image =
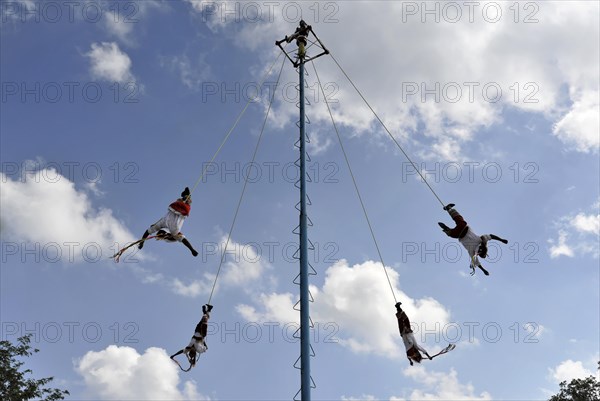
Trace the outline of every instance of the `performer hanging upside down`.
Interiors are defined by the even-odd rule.
[[[457,225],[452,229],[441,222],[438,223],[446,235],[452,238],[457,238],[462,245],[467,249],[471,261],[470,266],[472,276],[475,272],[475,268],[479,267],[486,276],[490,274],[481,264],[478,257],[486,258],[488,249],[486,244],[490,240],[497,240],[507,245],[508,241],[493,234],[479,236],[473,232],[464,219],[454,208],[455,204],[451,203],[443,208],[448,212]]]
[[[431,360],[432,358],[424,348],[418,345],[414,337],[413,331],[410,326],[410,321],[408,317],[401,307],[401,302],[397,302],[395,306],[397,310],[396,316],[398,321],[399,330],[404,344],[406,348],[406,354],[411,366],[413,365],[413,361],[420,363],[423,358],[421,351]]]
[[[184,352],[190,363],[190,368],[195,366],[196,360],[199,355],[205,352],[208,348],[206,343],[206,339],[208,327],[208,321],[210,317],[210,313],[213,308],[212,305],[207,304],[202,306],[203,315],[200,321],[196,326],[194,335],[187,346],[169,357],[173,359]]]
[[[192,201],[190,191],[187,186],[181,194],[181,197],[169,205],[167,214],[147,229],[143,235],[142,240],[144,240],[151,234],[158,232],[160,237],[165,240],[182,242],[191,252],[195,257],[199,253],[194,249],[190,243],[180,230],[185,220],[189,215]],[[137,247],[142,250],[145,241],[141,241]]]

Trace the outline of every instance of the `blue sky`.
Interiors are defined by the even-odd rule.
[[[149,241],[142,252],[128,252],[117,265],[109,258],[118,246],[137,239],[186,186],[194,185],[279,52],[273,43],[294,32],[301,14],[317,33],[445,203],[453,201],[477,234],[493,233],[510,240],[508,245],[494,243],[484,264],[492,274],[470,276],[466,251],[439,230],[437,221],[452,222],[330,57],[315,60],[394,289],[416,327],[416,339],[431,352],[455,341],[457,350],[420,366],[409,367],[397,329],[393,299],[311,65],[307,77],[309,152],[311,239],[314,243],[311,314],[314,322],[313,399],[475,400],[547,399],[563,380],[595,374],[600,352],[599,245],[599,7],[597,2],[451,2],[215,2],[199,1],[42,2],[2,1],[1,110],[1,338],[8,341],[30,332],[40,353],[27,362],[37,376],[55,376],[54,385],[70,390],[72,400],[159,399],[291,399],[299,388],[299,373],[292,366],[300,351],[294,338],[297,264],[290,259],[297,237],[290,232],[298,222],[294,162],[297,157],[296,71],[286,62],[214,295],[209,350],[190,373],[181,373],[167,357],[188,343],[210,291],[282,59],[276,62],[258,101],[252,102],[194,192],[192,211],[182,230],[201,254],[196,259],[181,245]]]

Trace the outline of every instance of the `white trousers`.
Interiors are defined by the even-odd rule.
[[[168,211],[166,215],[149,227],[148,232],[149,234],[153,234],[162,229],[167,229],[177,240],[181,242],[185,238],[182,233],[180,236],[179,234],[186,217],[176,213]]]
[[[414,333],[408,333],[401,336],[407,352],[412,348],[415,347],[421,352],[427,354],[427,351],[417,343],[414,337]]]

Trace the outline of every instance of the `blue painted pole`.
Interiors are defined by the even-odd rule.
[[[306,198],[306,170],[305,166],[306,152],[305,127],[305,106],[304,83],[304,46],[301,45],[299,49],[299,57],[300,61],[299,68],[300,126],[300,207],[300,234],[299,238],[300,244],[300,324],[301,346],[301,397],[302,401],[311,401],[311,396],[310,353],[310,332],[308,262],[308,248]]]

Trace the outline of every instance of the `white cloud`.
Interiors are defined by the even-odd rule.
[[[219,291],[221,287],[236,288],[242,288],[247,291],[252,291],[251,283],[256,283],[259,279],[264,278],[267,272],[273,268],[261,253],[260,255],[252,244],[240,244],[230,239],[227,249],[226,258],[221,268],[215,288],[215,292]],[[186,283],[176,278],[171,280],[170,287],[175,293],[183,296],[194,297],[201,295],[208,295],[215,281],[215,274],[211,273],[204,273],[201,279],[188,280]],[[218,252],[217,256],[220,259],[222,251],[225,247],[227,237],[223,235],[217,248]]]
[[[316,31],[394,134],[417,142],[428,156],[455,160],[460,157],[465,144],[476,139],[478,130],[502,123],[502,113],[508,109],[539,113],[555,124],[554,134],[570,148],[583,152],[598,152],[598,98],[599,6],[597,2],[581,2],[577,4],[558,2],[539,3],[537,10],[521,10],[517,17],[511,3],[492,3],[502,8],[502,18],[497,22],[485,21],[482,3],[476,5],[471,22],[469,8],[459,5],[462,16],[457,23],[447,22],[449,16],[440,10],[438,23],[434,21],[435,16],[422,14],[424,3],[415,4],[418,10],[414,16],[406,13],[406,2],[358,2],[351,4],[337,1],[335,9],[314,8],[310,3],[296,3],[308,23],[314,26]],[[258,22],[246,8],[233,1],[187,0],[211,29],[230,38],[236,46],[271,49],[273,39],[292,33],[296,25],[286,4],[258,5],[262,18]],[[331,60],[324,57],[316,62],[323,82],[334,82],[340,86],[335,96],[345,107],[333,110],[337,122],[363,133],[373,133],[374,118]],[[348,41],[346,36],[339,34],[340,24],[361,27],[361,33]],[[278,103],[275,112],[293,122],[295,115],[289,104]],[[311,107],[311,119],[328,123],[329,118],[324,108]],[[411,36],[422,40],[398,42],[397,38]],[[494,103],[495,91],[500,88],[499,100]],[[525,24],[526,17],[538,22]],[[393,49],[382,55],[381,49]],[[433,90],[436,94],[427,94],[425,90]]]
[[[39,12],[38,5],[34,0],[6,0],[2,2],[2,22],[4,23],[8,21],[17,22],[17,21],[24,22],[30,19],[35,19]]]
[[[341,399],[343,401],[375,401],[378,399],[375,397],[376,396],[363,394],[359,397],[350,397],[342,396]]]
[[[600,231],[600,214],[591,214],[587,215],[583,213],[580,213],[576,215],[571,224],[578,231],[584,233],[589,233],[598,235]]]
[[[542,325],[537,323],[529,322],[530,323],[525,323],[523,326],[525,330],[529,335],[528,339],[531,339],[531,336],[535,337],[536,341],[540,339],[544,333],[545,333],[549,330],[544,326]]]
[[[131,35],[133,31],[134,25],[132,22],[128,22],[124,16],[119,12],[112,11],[108,11],[104,13],[104,18],[103,20],[105,28],[109,33],[117,38],[124,43],[128,44],[132,43]]]
[[[97,181],[89,182],[85,184],[86,188],[97,197],[103,197],[106,193],[99,188],[99,184],[101,183],[101,179]]]
[[[215,30],[227,26],[232,22],[239,21],[241,13],[239,11],[236,18],[236,10],[241,10],[241,3],[234,0],[220,0],[216,1],[208,0],[184,0],[189,3],[195,11],[202,14],[203,22],[207,23],[210,29]]]
[[[459,382],[457,372],[453,369],[448,373],[433,371],[429,371],[423,366],[415,366],[404,369],[403,374],[424,386],[424,389],[417,389],[413,390],[407,400],[426,400],[430,401],[455,400],[491,400],[492,398],[488,392],[482,392],[478,395],[475,394],[475,388],[471,383],[463,384]],[[391,400],[403,401],[403,398],[392,397]]]
[[[125,45],[132,46],[137,45],[134,33],[134,28],[136,28],[147,19],[150,10],[166,10],[169,4],[160,0],[133,0],[116,4],[98,5],[103,8],[103,18],[102,22],[104,28],[108,34],[116,38]]]
[[[595,373],[590,370],[586,369],[581,361],[574,361],[569,359],[562,362],[554,368],[549,369],[552,379],[557,383],[564,381],[569,382],[574,379],[581,379],[589,376],[593,376]]]
[[[2,205],[0,212],[0,222],[3,240],[35,244],[39,247],[41,255],[44,259],[53,260],[58,253],[44,256],[44,249],[58,249],[60,253],[59,261],[66,262],[96,261],[107,258],[116,252],[115,243],[121,246],[136,239],[131,232],[118,220],[113,215],[110,209],[94,207],[87,193],[76,188],[75,184],[52,168],[46,168],[33,171],[28,169],[17,180],[0,173],[1,182],[0,201]]]
[[[311,285],[311,292],[315,301],[311,309],[312,320],[320,322],[334,323],[339,328],[338,339],[339,343],[357,353],[372,353],[393,358],[404,355],[405,351],[401,342],[395,315],[394,301],[380,263],[370,261],[350,266],[344,259],[327,268],[324,285],[320,288]],[[449,322],[449,313],[439,302],[432,298],[412,299],[399,289],[399,275],[392,268],[387,269],[394,290],[413,324],[422,329],[440,327]],[[273,293],[269,295],[262,294],[258,302],[258,307],[243,305],[238,306],[238,312],[248,321],[278,321],[282,323],[297,322],[300,314],[292,309],[296,299],[290,293],[280,294]],[[415,330],[417,340],[420,340],[418,330]],[[431,350],[432,346],[423,345]]]
[[[261,294],[259,302],[264,311],[259,313],[255,307],[247,305],[238,305],[236,309],[244,319],[250,322],[267,322],[276,321],[286,323],[299,323],[299,313],[293,308],[297,300],[295,296],[290,293],[279,294],[275,293],[269,294]]]
[[[227,253],[233,256],[233,260],[229,259],[224,264],[220,279],[223,284],[234,286],[243,286],[262,277],[267,271],[271,269],[271,266],[262,255],[257,252],[255,247],[249,244],[242,244],[231,241],[227,247]],[[220,249],[224,249],[227,238],[222,236]]]
[[[201,54],[194,60],[192,60],[185,54],[181,56],[175,56],[163,61],[162,63],[178,73],[183,84],[190,89],[199,89],[202,84],[206,82],[211,75],[210,65],[205,60],[205,54]],[[209,83],[212,90],[212,85],[216,85],[216,83],[210,82]],[[219,92],[217,88],[215,92]]]
[[[165,350],[158,348],[148,348],[141,356],[134,348],[111,345],[99,352],[91,351],[87,352],[80,360],[75,362],[75,369],[84,379],[86,387],[86,395],[93,399],[104,400],[188,400],[209,399],[198,392],[195,381],[191,380],[180,384],[179,369],[168,356]]]
[[[311,131],[309,135],[310,141],[307,145],[307,149],[310,155],[316,156],[326,151],[331,145],[338,143],[337,139],[333,140],[330,132],[322,133],[317,129]]]
[[[560,218],[554,223],[558,228],[558,240],[549,239],[550,249],[550,257],[555,258],[562,256],[573,257],[576,255],[590,255],[595,258],[599,257],[600,214],[598,212],[600,205],[596,202],[591,208],[591,213],[580,212],[576,214],[573,213]]]
[[[551,258],[556,258],[560,256],[564,256],[573,257],[574,253],[573,249],[565,242],[567,242],[568,234],[563,230],[559,230],[559,237],[557,243],[550,239],[550,244],[553,244],[550,248],[550,254]]]
[[[131,71],[132,62],[129,56],[119,48],[118,44],[114,42],[103,42],[101,43],[93,43],[89,52],[84,55],[89,58],[91,63],[90,70],[91,75],[96,79],[122,83],[130,82],[134,82],[135,78]]]
[[[581,152],[598,152],[600,145],[600,92],[594,92],[590,91],[585,93],[575,100],[570,110],[553,126],[553,133],[564,142],[577,150]]]
[[[177,278],[172,279],[171,284],[171,288],[176,294],[188,297],[196,297],[202,295],[206,295],[210,293],[211,286],[210,282],[214,280],[214,276],[210,276],[206,275],[206,280],[191,280],[190,282],[186,283],[181,280]]]

